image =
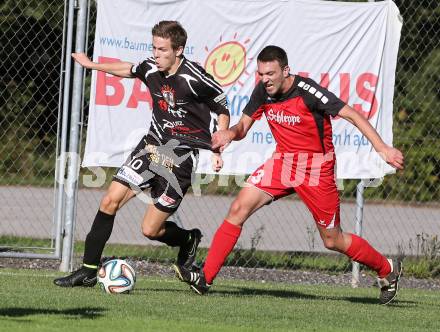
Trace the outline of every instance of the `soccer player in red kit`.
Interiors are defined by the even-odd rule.
[[[403,169],[403,154],[398,150],[385,144],[376,131],[365,118],[330,92],[311,79],[295,75],[291,75],[286,52],[278,46],[267,46],[259,54],[257,60],[258,70],[261,80],[255,88],[239,122],[229,129],[216,132],[212,137],[213,147],[222,150],[232,141],[244,138],[254,122],[265,115],[277,145],[274,154],[251,175],[232,204],[226,218],[215,234],[204,265],[200,271],[194,271],[179,265],[174,265],[177,277],[190,285],[193,290],[200,294],[206,293],[238,239],[243,225],[248,218],[261,207],[273,201],[296,192],[309,209],[317,225],[321,237],[326,248],[343,253],[353,260],[369,267],[377,272],[380,289],[380,304],[387,304],[395,298],[402,269],[400,260],[388,259],[376,250],[364,239],[353,234],[343,232],[340,226],[340,203],[335,181],[335,158],[330,117],[338,115],[356,126],[371,143],[375,149],[387,163],[398,169]]]

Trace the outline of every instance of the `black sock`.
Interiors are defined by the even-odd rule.
[[[187,243],[189,239],[190,235],[190,231],[184,229],[177,226],[178,225],[171,221],[166,221],[164,227],[165,225],[165,231],[163,235],[160,237],[154,239],[168,245],[169,246],[173,247],[177,246],[181,246]]]
[[[103,212],[99,210],[97,213],[93,223],[91,229],[87,235],[85,243],[84,255],[83,264],[87,267],[92,268],[98,265],[105,245],[109,238],[111,234],[114,222],[115,215],[110,215]]]

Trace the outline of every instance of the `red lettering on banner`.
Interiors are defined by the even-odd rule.
[[[350,74],[348,73],[341,73],[339,74],[340,82],[340,94],[339,98],[346,103],[348,103],[349,98],[350,80]]]
[[[97,71],[96,93],[96,97],[95,101],[96,105],[101,105],[114,106],[118,105],[122,102],[124,95],[124,88],[121,82],[122,78],[117,76],[109,75],[101,71]],[[99,63],[112,63],[120,61],[119,59],[104,57],[101,56],[97,58]],[[107,86],[114,88],[114,93],[111,95],[107,95]]]
[[[362,110],[362,104],[353,104],[353,108],[361,114],[368,119],[372,117],[376,112],[378,108],[378,104],[375,95],[375,87],[377,86],[378,78],[377,76],[371,73],[364,73],[359,76],[356,85],[356,91],[358,95],[362,100],[366,101],[371,104],[371,108],[366,110]],[[369,83],[369,85],[372,89],[371,91],[365,87],[365,83]]]
[[[329,73],[321,73],[321,78],[320,85],[325,88],[328,88],[329,84]]]
[[[307,72],[298,72],[298,75],[304,77],[308,78],[309,77],[309,73]]]
[[[131,95],[128,101],[127,106],[129,108],[137,108],[138,106],[138,102],[148,102],[150,107],[150,109],[152,109],[153,103],[150,92],[149,91],[147,87],[146,90],[142,91],[142,86],[143,86],[142,82],[138,79],[136,79],[133,86],[133,90]]]
[[[379,107],[377,99],[375,95],[375,90],[378,80],[378,76],[372,73],[361,73],[356,81],[356,93],[358,97],[364,101],[369,103],[371,106],[368,110],[364,110],[361,104],[353,104],[354,109],[368,119],[374,116]],[[350,73],[339,73],[339,98],[346,103],[349,104],[350,91],[351,77]],[[328,88],[330,81],[329,73],[321,73],[320,85],[326,88]],[[258,84],[261,79],[259,73],[255,72],[254,82],[255,86]],[[308,72],[298,72],[298,75],[304,77],[309,77],[310,73]],[[369,82],[370,90],[364,85]],[[337,116],[332,119],[336,120],[341,118]]]
[[[377,86],[378,76],[372,73],[361,73],[356,81],[356,95],[363,100],[371,104],[371,108],[365,111],[362,107],[362,104],[353,104],[354,109],[368,119],[372,117],[378,111],[378,103],[375,94],[375,87]],[[350,91],[351,77],[350,73],[339,73],[339,98],[346,103],[349,104]],[[321,78],[320,85],[326,88],[328,88],[330,82],[329,73],[321,73]],[[305,77],[309,77],[309,72],[298,72],[298,75]],[[365,83],[369,83],[371,90],[365,87]],[[340,119],[337,115],[334,119]]]
[[[96,105],[115,106],[120,105],[123,101],[125,94],[125,88],[121,81],[123,78],[118,76],[110,75],[104,72],[98,71],[97,75],[96,90],[96,97],[95,101]],[[134,80],[133,88],[126,107],[129,108],[137,108],[139,102],[148,102],[151,110],[153,105],[151,95],[148,89],[142,91],[142,82],[138,79]],[[101,56],[97,58],[99,63],[110,63],[119,62],[120,59]],[[114,90],[113,94],[107,94],[107,88],[110,87]]]

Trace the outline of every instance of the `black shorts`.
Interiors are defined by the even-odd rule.
[[[166,145],[157,146],[157,145],[148,144],[144,136],[140,142],[123,165],[119,169],[114,176],[113,180],[125,185],[137,193],[149,188],[151,189],[151,197],[156,207],[161,211],[172,213],[177,209],[191,184],[192,177],[196,168],[198,160],[198,150],[170,147]]]

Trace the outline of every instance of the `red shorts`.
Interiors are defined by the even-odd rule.
[[[334,153],[329,153],[325,155],[321,153],[303,153],[276,153],[261,166],[248,178],[247,182],[272,196],[274,200],[281,198],[296,192],[311,212],[316,223],[320,226],[329,229],[336,227],[340,224],[340,205],[339,196],[335,181],[335,172],[334,174],[335,160]]]

